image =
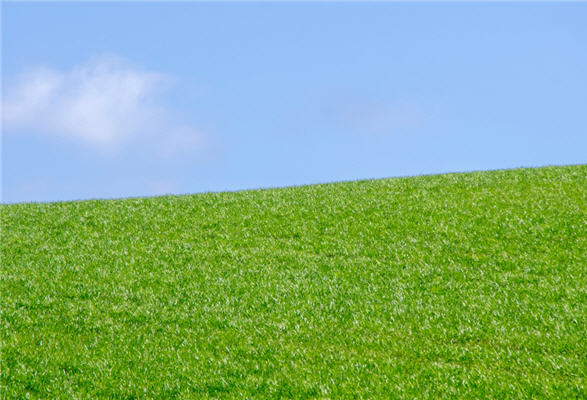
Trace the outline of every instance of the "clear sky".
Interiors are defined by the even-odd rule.
[[[587,3],[307,3],[109,3],[8,3],[2,3],[2,201],[7,202],[67,200],[219,191],[458,171],[584,163],[587,159]]]

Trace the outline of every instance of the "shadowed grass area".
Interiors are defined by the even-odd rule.
[[[1,398],[237,398],[584,398],[587,363],[586,331],[587,281],[587,166],[569,166],[350,182],[279,189],[152,198],[2,206],[1,340]]]

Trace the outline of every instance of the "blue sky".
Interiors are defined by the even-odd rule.
[[[2,201],[9,202],[110,198],[282,186],[345,180],[502,168],[586,163],[587,153],[587,3],[294,3],[6,3],[2,3]]]

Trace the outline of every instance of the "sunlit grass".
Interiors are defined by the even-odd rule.
[[[586,362],[587,250],[587,165],[364,181],[256,191],[153,198],[2,206],[1,340],[1,398],[238,398],[584,398]]]

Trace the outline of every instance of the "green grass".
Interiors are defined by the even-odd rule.
[[[585,398],[587,283],[587,165],[361,181],[280,189],[120,200],[5,205],[1,207],[2,236],[1,307],[1,397],[54,399],[209,398],[261,399],[266,398]]]

